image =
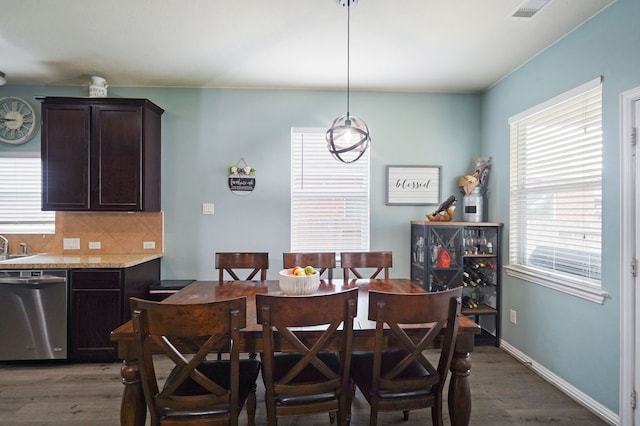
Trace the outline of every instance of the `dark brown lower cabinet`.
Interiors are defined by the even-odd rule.
[[[105,362],[118,360],[116,347],[110,340],[110,332],[124,322],[130,319],[129,298],[133,296],[138,297],[147,297],[149,284],[159,281],[160,271],[160,258],[131,267],[123,268],[72,269],[70,273],[71,297],[69,321],[70,342],[69,359],[75,362]]]

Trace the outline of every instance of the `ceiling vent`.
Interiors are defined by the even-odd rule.
[[[552,0],[525,0],[519,7],[515,9],[511,16],[512,19],[531,19]]]

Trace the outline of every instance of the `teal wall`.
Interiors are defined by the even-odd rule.
[[[484,94],[482,102],[482,153],[493,156],[494,164],[490,186],[491,196],[488,203],[494,220],[508,224],[508,205],[509,139],[507,122],[509,117],[600,75],[604,78],[603,91],[604,176],[603,181],[603,288],[610,296],[603,306],[504,275],[502,311],[517,310],[517,325],[510,324],[508,314],[502,317],[503,339],[614,412],[619,412],[620,320],[619,256],[620,252],[620,214],[619,93],[640,86],[640,27],[637,23],[640,16],[640,2],[636,0],[619,0],[610,7],[519,69]],[[508,226],[506,226],[504,248],[508,249]]]
[[[271,259],[269,276],[275,278],[282,265],[282,251],[289,251],[290,197],[290,128],[295,127],[327,127],[335,117],[345,112],[345,92],[288,90],[247,90],[109,87],[109,96],[148,98],[166,110],[163,117],[162,208],[164,212],[164,254],[162,265],[162,279],[185,278],[214,279],[213,255],[217,251],[269,251]],[[473,158],[480,153],[480,94],[444,94],[351,92],[351,112],[366,120],[372,131],[371,155],[371,250],[393,250],[394,256],[393,277],[409,276],[409,221],[426,219],[424,214],[433,212],[436,206],[385,206],[385,174],[387,165],[442,165],[443,200],[453,193],[461,197],[457,183],[458,176],[470,172]],[[247,196],[235,196],[227,187],[227,169],[241,158],[256,169],[256,190]],[[33,101],[34,96],[87,96],[88,87],[8,86],[0,87],[0,96],[17,95]],[[18,148],[0,143],[0,150],[19,150],[39,151],[39,136]],[[215,215],[201,215],[202,202],[215,202]]]
[[[481,95],[361,92],[352,92],[351,112],[365,119],[372,130],[371,193],[371,250],[386,249],[394,251],[393,277],[406,277],[409,273],[409,220],[424,220],[424,214],[433,211],[433,206],[385,206],[385,165],[442,165],[443,198],[454,193],[461,199],[456,179],[470,171],[472,159],[480,154],[494,157],[488,202],[489,220],[508,223],[508,117],[600,75],[604,76],[604,142],[603,287],[611,296],[602,306],[503,275],[503,310],[516,309],[519,323],[514,327],[503,315],[503,339],[613,411],[618,413],[619,361],[619,204],[618,96],[621,92],[640,85],[640,27],[634,23],[640,16],[640,1],[620,0]],[[271,254],[271,278],[281,266],[281,253],[289,248],[289,145],[290,127],[325,127],[345,109],[345,92],[289,90],[247,90],[109,87],[109,96],[149,98],[166,110],[163,120],[163,209],[165,216],[165,254],[162,264],[162,278],[214,278],[213,255],[216,251],[239,250],[265,250]],[[248,196],[235,196],[226,187],[226,169],[242,157],[256,169],[257,189]],[[34,96],[86,96],[89,87],[55,86],[6,86],[0,87],[0,96],[18,95],[33,100]],[[39,137],[19,147],[0,145],[0,151],[13,150],[39,151]],[[200,211],[202,202],[215,202],[215,216],[202,216]],[[504,246],[508,248],[508,226]],[[462,217],[459,208],[455,219]]]

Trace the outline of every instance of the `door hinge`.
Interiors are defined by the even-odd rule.
[[[631,272],[633,278],[637,277],[637,260],[635,257],[631,262]]]
[[[632,146],[636,146],[637,142],[637,129],[636,127],[632,127],[631,132],[631,140]]]
[[[637,393],[635,389],[633,389],[631,393],[631,408],[635,410],[637,405]]]

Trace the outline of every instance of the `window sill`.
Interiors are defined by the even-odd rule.
[[[507,275],[532,283],[540,285],[549,288],[599,304],[604,304],[605,299],[609,298],[609,294],[598,287],[575,280],[563,279],[551,274],[546,274],[538,270],[531,270],[510,266],[504,266]]]

